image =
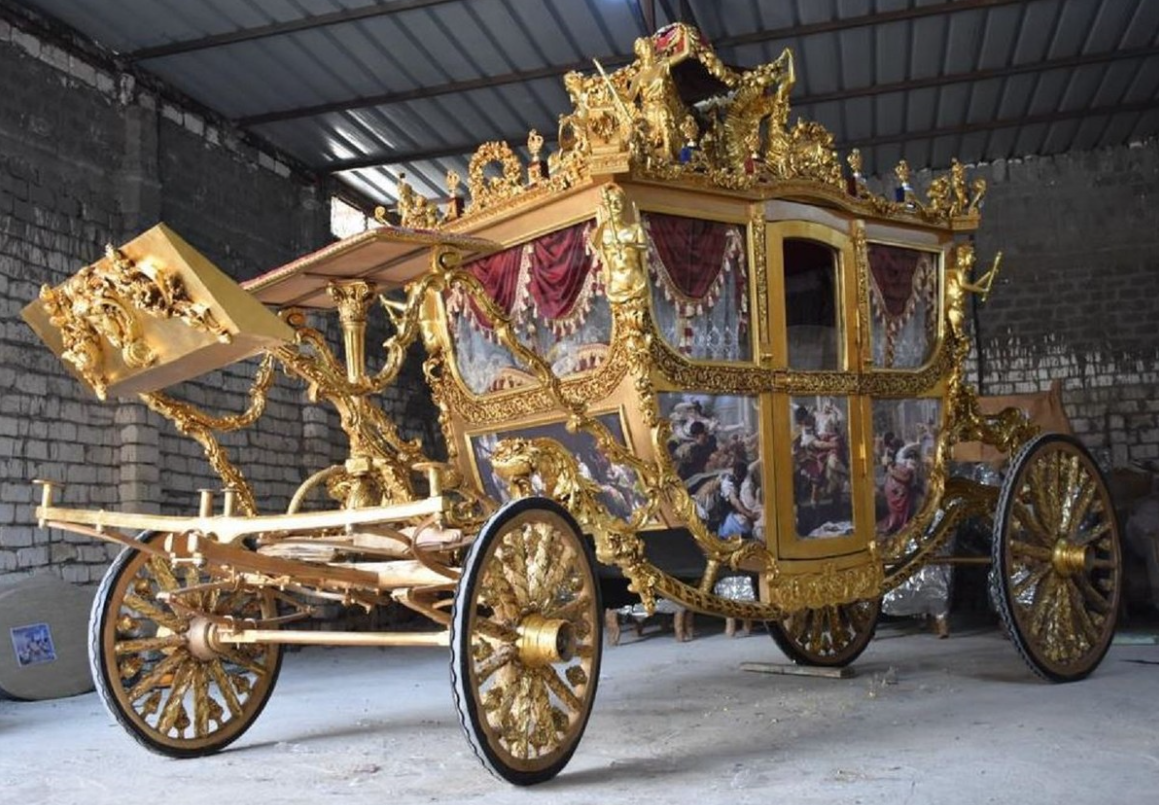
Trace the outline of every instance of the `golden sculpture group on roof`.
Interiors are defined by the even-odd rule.
[[[526,144],[531,157],[526,169],[507,142],[489,142],[482,145],[470,160],[467,203],[458,195],[458,174],[448,173],[449,204],[441,217],[434,203],[418,195],[400,176],[397,211],[403,227],[430,228],[515,202],[527,195],[551,195],[597,175],[621,174],[747,191],[793,182],[817,184],[862,200],[878,214],[917,216],[925,220],[947,222],[958,216],[975,216],[986,184],[980,179],[967,189],[963,166],[955,161],[949,174],[932,180],[926,202],[920,201],[909,184],[909,169],[903,159],[896,170],[900,187],[894,200],[871,194],[861,174],[861,156],[855,149],[848,157],[853,176],[846,180],[831,134],[821,123],[799,119],[790,126],[790,95],[797,80],[792,52],[786,48],[775,61],[739,72],[725,65],[695,29],[678,22],[634,43],[635,61],[609,74],[597,60],[594,74],[568,73],[562,79],[573,109],[559,117],[555,151],[543,161],[544,136],[532,129]]]

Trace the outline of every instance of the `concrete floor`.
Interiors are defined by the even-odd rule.
[[[739,672],[741,661],[781,662],[781,656],[764,632],[736,640],[714,633],[680,645],[668,635],[645,635],[608,650],[594,713],[576,755],[560,777],[534,789],[516,789],[490,777],[478,764],[461,734],[450,696],[446,651],[430,649],[311,649],[289,654],[272,700],[255,725],[229,751],[190,762],[165,759],[142,750],[111,722],[95,694],[37,704],[0,701],[0,801],[7,803],[279,803],[550,803],[557,805],[604,803],[890,803],[1154,803],[1159,793],[1159,645],[1115,645],[1094,676],[1078,684],[1048,685],[1029,674],[1007,641],[995,629],[960,630],[944,642],[899,626],[886,626],[856,665],[858,676],[844,681]]]

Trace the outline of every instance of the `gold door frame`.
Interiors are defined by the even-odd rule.
[[[767,265],[769,325],[772,363],[778,379],[771,394],[762,395],[762,417],[772,424],[772,434],[765,447],[772,458],[776,532],[775,551],[778,560],[819,560],[867,553],[872,532],[872,484],[865,481],[868,476],[866,440],[868,409],[865,398],[857,394],[856,376],[861,370],[863,335],[858,313],[858,272],[853,237],[847,232],[813,221],[783,220],[766,223],[764,233]],[[795,470],[791,459],[792,427],[790,420],[790,400],[795,396],[822,394],[847,399],[848,435],[853,532],[849,536],[808,539],[796,534],[796,510],[793,474]],[[783,246],[786,239],[804,239],[829,246],[837,251],[837,321],[840,356],[837,369],[798,372],[789,366],[787,325],[785,318],[785,293]],[[826,380],[842,374],[851,381],[843,392],[820,387],[819,379]]]

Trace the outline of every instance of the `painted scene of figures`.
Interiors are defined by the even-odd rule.
[[[876,531],[879,536],[888,536],[902,530],[921,509],[927,495],[929,480],[934,463],[939,424],[941,420],[941,402],[931,399],[906,399],[902,400],[878,400],[873,403],[873,437],[875,468],[875,497]]]
[[[626,519],[645,502],[637,478],[631,469],[612,462],[598,447],[594,438],[586,432],[569,433],[562,422],[513,430],[498,434],[488,434],[471,438],[471,445],[484,492],[492,499],[503,503],[511,499],[506,484],[494,473],[490,458],[498,442],[510,438],[550,438],[558,442],[573,455],[583,476],[601,488],[600,500],[612,515]],[[599,421],[608,428],[619,443],[624,444],[624,433],[619,415],[614,412],[598,416]]]
[[[791,397],[792,457],[794,502],[797,535],[804,538],[842,537],[853,533],[853,500],[850,476],[850,452],[848,401],[841,396]]]
[[[682,393],[659,394],[661,413],[672,423],[672,435],[668,448],[676,471],[695,501],[698,515],[708,528],[723,538],[764,539],[765,522],[760,445],[759,411],[757,400],[749,397]]]

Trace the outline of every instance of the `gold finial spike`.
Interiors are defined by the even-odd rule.
[[[853,148],[847,157],[847,162],[855,178],[859,178],[862,174],[863,163],[861,153],[859,149]]]
[[[544,166],[540,156],[544,143],[544,138],[540,135],[536,129],[532,129],[529,133],[527,144],[530,154],[530,162],[528,168],[528,184],[533,185],[540,181],[544,178]]]
[[[544,138],[540,135],[536,129],[531,129],[528,136],[527,145],[533,162],[540,160],[540,153],[544,144]]]

